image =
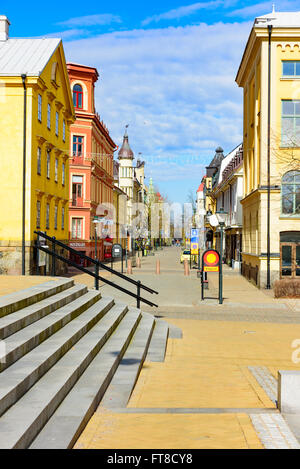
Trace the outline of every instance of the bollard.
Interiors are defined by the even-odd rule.
[[[139,257],[137,259],[137,268],[141,268],[141,261]]]
[[[184,274],[185,276],[189,276],[190,275],[189,264],[187,260],[184,260]]]
[[[156,263],[156,274],[158,274],[159,276],[160,272],[160,260],[157,260]]]
[[[128,259],[127,264],[127,274],[132,274],[132,264],[131,259]]]

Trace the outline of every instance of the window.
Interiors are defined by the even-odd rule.
[[[54,229],[57,230],[57,221],[58,211],[58,207],[59,206],[55,205],[54,221]]]
[[[37,201],[36,210],[37,210],[36,215],[36,228],[39,229],[40,229],[40,212],[41,204],[39,200]]]
[[[38,121],[41,122],[42,120],[42,97],[39,93],[38,95]]]
[[[83,184],[83,176],[77,176],[73,175],[72,178],[72,205],[75,206],[83,206],[83,192],[82,188]]]
[[[64,187],[65,183],[65,163],[62,163],[62,184]]]
[[[50,163],[51,159],[50,155],[50,151],[48,149],[47,154],[47,163],[46,174],[48,179],[50,179]]]
[[[290,77],[295,76],[300,76],[300,61],[282,61],[282,75],[283,77],[288,76]]]
[[[282,100],[282,129],[281,140],[282,146],[291,147],[300,146],[300,100]]]
[[[59,132],[59,114],[56,110],[56,136],[58,136]]]
[[[73,136],[73,156],[82,156],[83,152],[83,137],[79,136]]]
[[[50,227],[50,206],[48,202],[46,205],[46,229],[49,229]]]
[[[40,175],[41,175],[41,149],[42,148],[38,147],[37,152],[37,174]]]
[[[64,119],[63,121],[63,139],[64,143],[66,139],[66,124]]]
[[[83,108],[83,93],[82,86],[78,84],[76,84],[73,88],[73,101],[74,107],[81,109]]]
[[[80,218],[72,218],[72,238],[75,239],[81,239],[82,235],[82,219]]]
[[[300,216],[300,171],[289,171],[283,176],[282,181],[281,190],[282,210],[282,214],[294,216],[292,215]]]
[[[48,103],[47,112],[47,126],[50,131],[51,128],[51,107],[50,103]]]
[[[59,181],[58,180],[58,160],[56,157],[55,162],[55,182]]]
[[[61,218],[61,229],[64,230],[64,225],[65,213],[65,209],[66,208],[62,207]]]

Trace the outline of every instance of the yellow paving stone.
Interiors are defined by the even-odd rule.
[[[55,280],[55,278],[46,276],[20,276],[4,275],[0,275],[0,296],[6,295],[20,290],[28,288],[32,286],[47,282],[51,280]]]
[[[95,414],[75,446],[75,449],[226,449],[230,448],[234,449],[263,448],[255,433],[248,416],[243,414],[239,415],[235,414],[204,415],[194,414],[154,414],[113,414],[109,412]]]
[[[300,324],[253,323],[185,320],[168,318],[168,322],[182,329],[183,339],[169,339],[165,361],[161,363],[145,363],[128,405],[129,408],[147,408],[149,413],[113,413],[100,406],[76,444],[75,448],[168,448],[172,449],[191,448],[263,448],[248,415],[241,410],[247,408],[275,408],[274,404],[257,382],[247,366],[266,366],[276,377],[278,369],[300,369],[300,365],[293,364],[291,360],[292,349],[291,344],[294,339],[300,336]],[[196,413],[151,413],[151,408],[195,408]],[[237,413],[197,413],[196,408],[230,408],[237,409]]]

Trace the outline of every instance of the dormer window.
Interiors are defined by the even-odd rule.
[[[73,103],[75,108],[83,109],[83,93],[82,86],[78,84],[76,84],[73,88]]]

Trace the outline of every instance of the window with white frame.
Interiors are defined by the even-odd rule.
[[[82,237],[82,218],[72,218],[72,238],[75,239],[81,239]]]
[[[59,114],[56,110],[56,127],[55,125],[56,130],[55,132],[57,137],[59,133]]]
[[[61,229],[64,230],[65,213],[65,208],[63,207],[62,206],[61,219]]]
[[[63,121],[63,139],[64,143],[66,139],[66,124],[64,119]]]
[[[50,227],[50,206],[48,202],[46,205],[46,229],[49,229]]]
[[[42,97],[39,93],[38,95],[38,121],[41,122],[42,120]]]
[[[47,112],[47,127],[50,131],[51,127],[51,105],[52,104],[48,103]]]
[[[64,187],[65,183],[65,163],[62,163],[62,184]]]
[[[41,175],[41,149],[42,148],[38,147],[37,152],[37,174],[40,175]]]
[[[39,200],[38,199],[36,206],[36,228],[39,229],[40,229],[40,220],[41,208],[41,204]]]
[[[59,181],[58,180],[58,160],[56,157],[55,162],[55,182]]]
[[[59,206],[55,205],[54,218],[54,229],[57,230],[57,226],[58,212],[58,207]]]
[[[300,100],[282,100],[282,117],[281,142],[282,146],[287,147],[300,147]]]
[[[46,166],[47,164],[46,171],[46,175],[49,180],[50,178],[50,163],[51,161],[50,150],[47,150],[47,157]]]

